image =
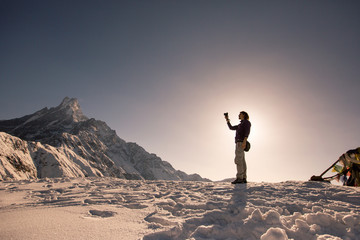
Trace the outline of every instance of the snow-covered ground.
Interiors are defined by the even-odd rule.
[[[0,239],[145,239],[286,239],[360,239],[360,188],[338,186],[317,182],[249,183],[245,185],[233,185],[224,182],[210,183],[202,182],[146,181],[124,180],[113,178],[58,178],[50,179],[19,181],[0,181]]]

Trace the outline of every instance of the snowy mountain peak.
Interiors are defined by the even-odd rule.
[[[79,105],[78,100],[75,98],[73,98],[65,97],[62,102],[61,101],[60,107],[65,108],[68,106],[76,106],[78,107]]]
[[[78,99],[66,97],[58,107],[45,108],[30,115],[15,119],[0,121],[0,132],[5,132],[0,134],[0,180],[9,178],[18,179],[53,177],[64,177],[107,176],[130,179],[164,180],[209,181],[196,174],[189,175],[173,168],[171,164],[150,153],[135,143],[128,143],[120,138],[105,122],[88,118],[82,114]]]
[[[75,98],[73,98],[65,97],[62,102],[57,108],[61,110],[65,110],[67,115],[71,116],[75,122],[83,121],[87,120],[87,117],[84,116],[80,107],[78,100]]]

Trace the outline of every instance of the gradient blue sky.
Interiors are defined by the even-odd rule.
[[[313,175],[318,175],[347,150],[360,146],[359,124],[360,120],[360,3],[356,1],[222,1],[200,0],[164,1],[56,0],[0,0],[0,119],[9,119],[24,116],[45,107],[57,107],[65,96],[78,98],[84,114],[107,123],[123,140],[135,142],[187,173],[198,173],[214,181],[235,176],[233,132],[227,129],[223,115],[228,110],[233,124],[238,124],[237,114],[243,110],[249,112],[252,129],[249,139],[252,144],[252,150],[246,155],[249,181],[266,181],[307,180]]]

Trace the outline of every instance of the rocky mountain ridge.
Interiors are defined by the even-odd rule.
[[[82,112],[77,99],[66,97],[59,106],[48,109],[44,108],[32,114],[20,118],[0,121],[0,180],[8,178],[19,179],[54,177],[65,177],[108,176],[127,179],[201,181],[209,181],[196,174],[189,175],[181,171],[175,170],[171,165],[154,154],[149,153],[136,143],[129,143],[120,138],[105,122],[86,117]]]

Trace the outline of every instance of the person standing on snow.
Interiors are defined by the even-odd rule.
[[[235,181],[232,182],[232,184],[243,183],[247,183],[247,168],[245,160],[245,154],[244,150],[246,147],[247,140],[250,133],[251,123],[249,120],[249,114],[243,111],[239,113],[239,118],[241,121],[239,125],[233,126],[231,125],[230,120],[227,113],[225,113],[225,118],[227,122],[227,124],[230,130],[236,130],[235,141],[236,145],[235,156],[235,163],[237,167],[237,173]]]

